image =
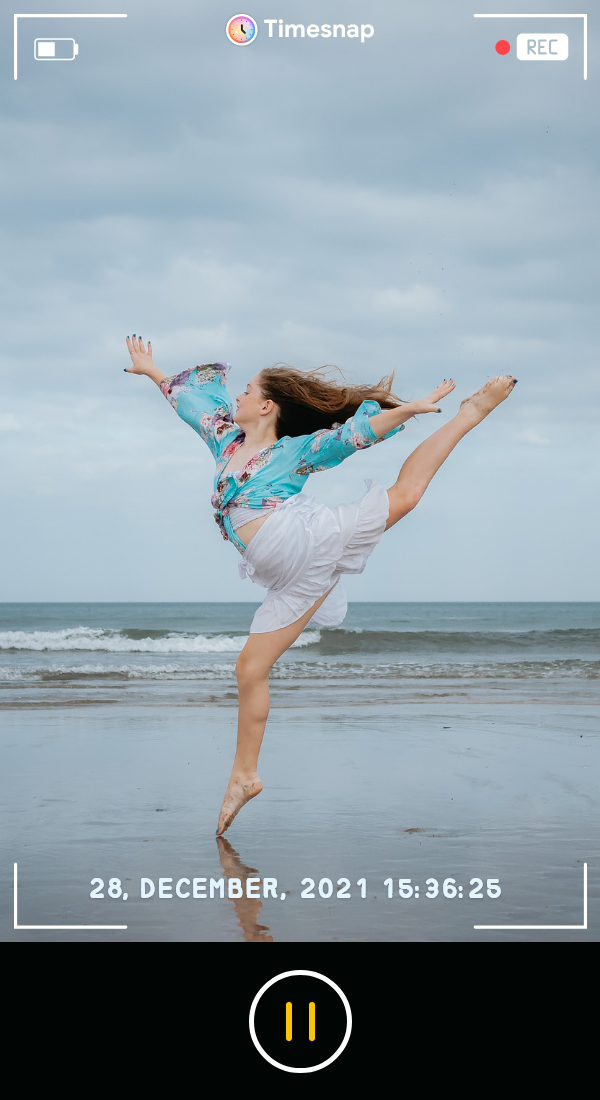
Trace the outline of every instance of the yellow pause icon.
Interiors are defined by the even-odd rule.
[[[309,1002],[309,1018],[308,1035],[310,1042],[315,1040],[315,1002]],[[292,1002],[286,1002],[286,1041],[292,1041]]]

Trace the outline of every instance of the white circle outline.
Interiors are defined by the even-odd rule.
[[[304,970],[294,970],[279,974],[263,985],[256,995],[252,1003],[249,1016],[249,1024],[250,1034],[254,1045],[261,1055],[273,1066],[287,1072],[300,1073],[314,1072],[326,1067],[339,1057],[347,1045],[352,1031],[352,1014],[350,1005],[344,993],[331,979],[320,973]],[[336,991],[340,997],[345,1008],[347,1021],[345,1035],[340,1045],[331,1057],[318,1065],[306,1067],[292,1067],[279,1063],[264,1051],[256,1035],[254,1023],[256,1009],[259,1001],[266,990],[282,979],[294,976],[307,976],[316,978],[323,981]]]
[[[258,33],[258,24],[254,18],[244,13],[239,13],[229,19],[226,25],[226,37],[234,46],[244,46],[252,43],[256,40]],[[232,22],[239,18],[245,18],[250,20],[253,24],[255,28],[255,32],[251,40],[246,42],[236,42],[229,34],[229,28]]]

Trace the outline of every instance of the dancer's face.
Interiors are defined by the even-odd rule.
[[[260,420],[271,413],[274,408],[273,401],[264,397],[260,388],[259,374],[248,382],[245,389],[236,399],[237,404],[235,420],[241,427],[259,424]]]

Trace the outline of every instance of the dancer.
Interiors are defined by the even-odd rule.
[[[384,532],[415,508],[436,472],[459,441],[512,392],[517,379],[511,376],[495,377],[462,402],[456,416],[419,445],[405,461],[394,484],[387,491],[375,481],[367,481],[367,492],[359,501],[330,508],[302,492],[309,474],[336,466],[354,452],[393,437],[413,415],[442,412],[438,403],[456,388],[452,379],[444,380],[426,399],[405,403],[392,393],[393,374],[374,385],[341,385],[325,379],[320,371],[302,372],[283,365],[264,369],[251,379],[233,407],[225,386],[228,364],[214,362],[167,378],[153,363],[151,343],[135,335],[126,339],[132,363],[126,371],[151,377],[180,416],[202,437],[217,460],[212,503],[221,534],[241,552],[240,573],[268,590],[253,618],[249,637],[236,664],[239,699],[237,747],[233,767],[220,812],[217,835],[225,833],[242,807],[263,790],[256,768],[269,710],[269,676],[271,668],[310,623],[332,627],[342,623],[348,606],[339,578],[345,573],[360,573]]]

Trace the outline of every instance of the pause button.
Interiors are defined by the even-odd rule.
[[[251,1006],[249,1023],[252,1041],[259,1052],[270,1064],[284,1071],[298,1073],[310,1073],[328,1066],[340,1056],[349,1041],[352,1027],[352,1016],[349,1003],[343,991],[327,976],[313,971],[297,970],[283,973],[268,981],[257,993]]]
[[[309,1002],[308,1009],[308,1035],[309,1041],[314,1041],[316,1036],[315,1017],[315,1002]],[[292,1041],[293,1037],[293,1007],[292,1002],[286,1002],[286,1041]]]

